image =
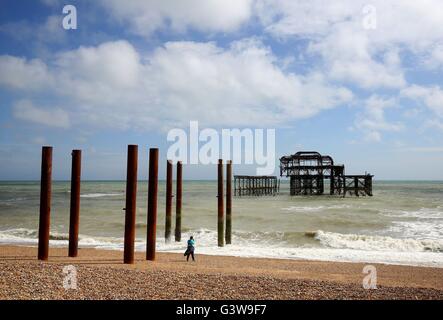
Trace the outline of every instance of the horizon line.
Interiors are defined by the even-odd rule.
[[[429,182],[443,182],[443,179],[374,179],[374,181],[396,181],[409,182],[407,181],[414,182],[422,181]],[[82,179],[81,182],[122,182],[126,181],[126,179]],[[5,182],[40,182],[40,179],[17,179],[11,180],[5,179],[0,179],[0,183]],[[183,181],[217,181],[216,177],[215,179],[183,179]],[[52,182],[70,182],[70,179],[53,179]],[[280,177],[281,180],[290,180],[285,177]],[[136,181],[148,181],[148,179],[139,179]],[[158,179],[158,181],[166,181],[165,177],[164,179]],[[174,182],[177,179],[173,179]]]

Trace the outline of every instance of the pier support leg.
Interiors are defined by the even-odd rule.
[[[175,234],[175,241],[180,243],[181,239],[181,224],[182,202],[182,163],[180,160],[177,164],[177,171],[176,192],[176,213]]]
[[[38,252],[38,260],[48,260],[49,243],[50,227],[50,219],[51,197],[52,175],[52,147],[46,146],[42,148],[41,178],[40,201],[39,231]]]
[[[365,188],[367,195],[372,196],[372,176],[370,176],[368,175],[365,179]]]
[[[224,246],[224,214],[223,185],[223,160],[219,159],[218,166],[218,246],[220,247]]]
[[[228,161],[227,163],[226,182],[226,231],[225,238],[226,244],[231,244],[232,224],[232,161]]]
[[[172,184],[173,166],[171,161],[167,159],[166,187],[166,202],[165,223],[165,243],[169,243],[171,239],[171,235],[172,215]]]
[[[72,153],[71,185],[70,214],[69,239],[69,244],[68,257],[78,257],[78,243],[79,225],[80,203],[80,194],[81,172],[81,150],[73,150]]]
[[[356,176],[354,179],[354,190],[355,196],[359,196],[359,186],[358,179]]]
[[[138,156],[138,145],[128,145],[127,166],[126,194],[125,215],[125,222],[124,245],[124,264],[130,264],[134,263],[134,248],[135,236],[136,214],[136,206],[137,184]]]
[[[234,178],[234,196],[238,195],[237,194],[237,180],[238,179]]]
[[[150,148],[149,159],[148,196],[148,214],[147,225],[148,231],[147,238],[146,259],[151,261],[155,260],[156,240],[157,207],[158,180],[158,162],[159,150],[156,148]]]

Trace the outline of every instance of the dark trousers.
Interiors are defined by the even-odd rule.
[[[194,252],[195,251],[191,251],[187,256],[187,261],[189,261],[189,256],[192,256],[192,260],[195,261]]]
[[[195,261],[194,252],[194,247],[190,246],[189,246],[186,251],[184,255],[187,256],[187,261],[189,261],[189,256],[192,256],[192,260]]]

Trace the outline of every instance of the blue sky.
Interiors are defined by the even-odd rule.
[[[322,1],[262,0],[202,1],[116,1],[60,1],[56,0],[24,1],[1,0],[0,9],[0,180],[39,179],[41,145],[54,145],[54,179],[68,179],[70,172],[70,149],[83,149],[83,179],[123,179],[125,174],[127,144],[140,144],[140,178],[146,178],[148,147],[159,147],[163,165],[169,143],[166,139],[168,130],[176,128],[188,129],[190,120],[198,120],[201,128],[276,128],[276,157],[302,150],[317,150],[345,164],[348,173],[372,172],[379,179],[443,179],[443,22],[443,5],[440,0],[414,1],[336,1],[326,4]],[[216,173],[213,166],[188,165],[184,173],[185,179],[213,179]],[[65,30],[62,26],[63,8],[68,3],[77,8],[77,30]],[[254,173],[255,165],[235,167],[235,173]],[[160,178],[164,178],[164,167],[160,166]]]

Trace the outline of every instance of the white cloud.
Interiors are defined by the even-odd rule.
[[[333,1],[313,0],[308,2],[297,0],[255,0],[203,1],[195,0],[182,2],[153,0],[147,1],[137,0],[126,3],[116,0],[103,0],[101,3],[119,23],[128,25],[133,32],[147,37],[157,30],[165,30],[177,32],[196,30],[209,34],[216,32],[230,32],[238,30],[241,26],[253,22],[257,17],[266,32],[279,39],[290,37],[305,39],[309,42],[309,53],[322,57],[322,64],[316,65],[329,79],[355,85],[367,90],[382,88],[398,89],[407,86],[400,56],[403,51],[408,51],[417,56],[433,51],[430,57],[432,63],[440,65],[443,61],[440,47],[435,47],[435,42],[440,42],[443,37],[443,6],[440,0],[395,0],[391,1],[374,0],[369,3],[365,0],[351,0]],[[362,9],[369,4],[376,9],[377,26],[375,30],[364,29],[363,23],[367,14]]]
[[[258,123],[266,125],[284,122],[288,120],[312,116],[323,109],[329,108],[349,99],[351,93],[343,88],[329,87],[320,76],[301,77],[291,73],[285,74],[275,63],[276,59],[268,48],[263,47],[259,42],[248,40],[234,43],[229,49],[224,50],[211,43],[200,44],[191,42],[167,43],[164,48],[158,49],[150,59],[150,72],[157,77],[154,82],[162,92],[156,95],[164,97],[166,106],[176,106],[185,114],[191,111],[207,122],[228,123],[237,125]]]
[[[73,82],[74,87],[82,82],[88,85],[93,84],[94,90],[102,84],[108,87],[121,89],[135,87],[140,80],[141,64],[140,57],[138,53],[132,45],[126,41],[117,41],[104,43],[96,47],[81,47],[76,50],[59,53],[55,61],[56,69],[60,72],[59,76],[62,81]]]
[[[334,1],[312,0],[308,2],[299,0],[258,0],[254,10],[268,31],[277,37],[295,36],[306,38],[322,38],[327,36],[343,27],[355,33],[366,33],[372,45],[384,47],[394,44],[404,44],[415,49],[424,48],[442,39],[443,35],[443,27],[441,23],[443,19],[443,3],[439,0],[394,0],[390,1],[380,0],[348,0]],[[362,9],[369,4],[376,8],[377,26],[375,30],[364,30],[363,25],[365,14]]]
[[[369,142],[378,142],[382,140],[382,131],[401,131],[403,128],[403,124],[398,122],[393,123],[389,122],[385,119],[385,109],[396,107],[397,103],[394,98],[385,99],[376,95],[373,95],[365,101],[365,105],[364,112],[358,115],[354,123],[355,127],[363,132],[365,136],[364,139]]]
[[[441,71],[439,70],[443,65],[443,43],[437,43],[436,45],[431,48],[430,48],[429,52],[425,55],[424,62],[425,67],[426,67],[431,70],[433,69],[437,69],[437,71]]]
[[[275,126],[296,119],[311,117],[322,110],[335,107],[352,100],[352,93],[345,88],[330,85],[322,75],[314,73],[304,76],[286,72],[280,68],[271,50],[254,38],[232,43],[228,49],[220,48],[213,43],[181,42],[169,42],[148,54],[140,54],[126,41],[107,42],[95,47],[82,47],[76,50],[60,53],[49,67],[39,60],[29,61],[0,55],[0,65],[12,59],[21,66],[0,74],[0,83],[9,84],[11,75],[16,77],[15,86],[29,92],[41,83],[39,73],[32,72],[36,65],[45,72],[46,78],[55,80],[46,82],[46,89],[39,88],[42,95],[49,93],[55,98],[54,105],[59,106],[79,123],[125,129],[131,128],[145,130],[187,125],[189,120],[197,120],[211,126]]]
[[[64,110],[57,108],[45,109],[34,106],[32,102],[28,100],[20,100],[14,104],[13,109],[13,114],[15,118],[22,120],[44,125],[49,126],[63,128],[68,128],[70,124],[68,114]]]
[[[443,132],[443,122],[439,120],[435,119],[431,119],[433,120],[428,120],[425,124],[425,128],[434,128],[438,130]]]
[[[404,50],[419,56],[429,51],[432,46],[443,38],[443,3],[439,0],[426,0],[422,1],[408,0],[396,0],[392,1],[378,0],[369,1],[361,0],[328,1],[316,0],[310,1],[278,0],[258,0],[255,6],[255,11],[267,32],[278,38],[294,37],[308,40],[311,53],[318,54],[322,57],[325,69],[331,78],[341,81],[353,83],[365,89],[382,88],[400,88],[406,86],[398,50]],[[366,16],[362,9],[369,4],[376,8],[377,26],[375,30],[368,30],[363,27],[363,22]],[[440,55],[436,51],[437,59]]]
[[[38,59],[29,60],[8,55],[4,55],[0,57],[0,85],[6,86],[15,89],[36,90],[48,86],[48,84],[52,83],[52,78],[45,63]]]
[[[256,0],[254,11],[265,27],[267,32],[277,37],[283,37],[294,36],[306,38],[314,38],[324,36],[329,33],[332,25],[346,21],[355,14],[356,10],[359,6],[356,1],[326,1],[312,0],[308,2],[304,1],[282,0]]]
[[[384,52],[384,59],[377,61],[371,52],[370,43],[366,34],[355,32],[346,28],[341,28],[328,36],[322,41],[312,43],[309,48],[310,53],[317,53],[322,56],[328,75],[333,79],[348,83],[356,84],[365,89],[370,89],[382,87],[391,88],[399,88],[404,86],[406,82],[399,62],[398,53],[392,50]]]
[[[428,87],[416,85],[413,85],[406,88],[401,91],[401,96],[415,100],[422,104],[434,112],[438,117],[443,117],[443,90],[438,86],[430,86]]]
[[[11,22],[0,25],[0,32],[12,37],[13,39],[21,41],[27,44],[34,43],[38,45],[49,43],[60,43],[66,40],[66,31],[62,27],[62,22],[63,16],[61,15],[52,15],[47,17],[43,24],[35,23],[24,20],[16,22]]]
[[[207,0],[203,1],[197,0],[180,1],[168,0],[134,0],[130,1],[110,0],[102,0],[100,4],[110,11],[113,17],[122,23],[128,24],[131,30],[137,34],[145,36],[151,35],[154,31],[167,29],[177,32],[184,32],[189,29],[193,29],[205,32],[229,32],[237,29],[251,17],[252,5],[252,0]]]

